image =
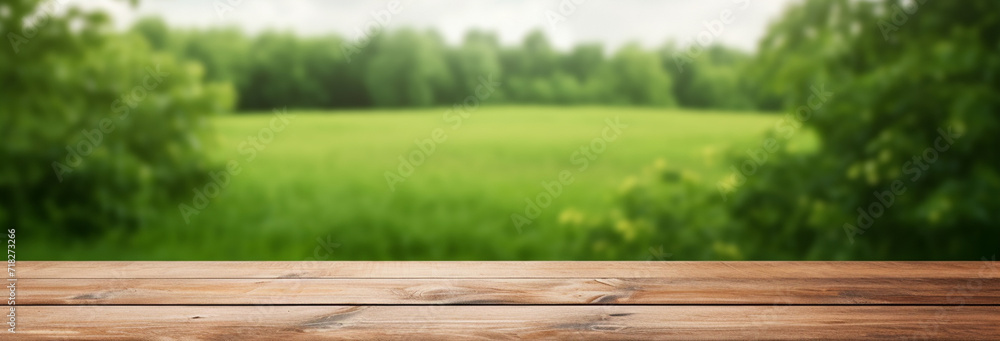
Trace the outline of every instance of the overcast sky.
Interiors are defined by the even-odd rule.
[[[541,28],[557,48],[565,49],[581,42],[600,42],[613,49],[625,43],[635,41],[648,48],[660,46],[669,39],[684,43],[689,42],[706,29],[703,22],[719,19],[724,10],[731,11],[732,22],[724,26],[724,30],[716,39],[728,45],[752,51],[770,22],[777,17],[788,4],[798,0],[717,0],[681,1],[619,0],[615,1],[587,0],[572,8],[559,8],[561,3],[573,4],[573,0],[526,1],[399,0],[400,9],[385,27],[390,30],[401,27],[435,28],[451,43],[460,42],[465,32],[473,28],[497,32],[503,44],[518,44],[528,31]],[[181,27],[238,26],[253,34],[268,28],[287,29],[306,35],[335,33],[354,39],[358,37],[357,30],[374,19],[371,12],[385,10],[390,1],[340,1],[302,0],[271,1],[259,0],[211,0],[141,1],[137,8],[133,8],[123,0],[85,1],[87,7],[100,6],[111,12],[119,27],[125,27],[138,18],[149,15],[160,15],[171,25]],[[233,2],[232,10],[220,15],[215,7]],[[566,19],[552,25],[549,18],[557,14]]]

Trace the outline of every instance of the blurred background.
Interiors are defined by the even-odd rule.
[[[992,1],[500,1],[141,1],[5,0],[0,7],[0,109],[0,225],[15,230],[21,260],[967,260],[992,259],[1000,245],[1000,2]]]

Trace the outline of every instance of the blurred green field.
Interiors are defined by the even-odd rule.
[[[485,107],[471,114],[457,130],[441,119],[445,108],[323,112],[295,111],[295,119],[250,161],[238,152],[238,145],[271,121],[270,113],[218,117],[214,123],[218,139],[206,145],[220,164],[237,159],[243,171],[187,225],[176,207],[164,212],[162,217],[145,229],[129,233],[112,233],[95,240],[70,240],[58,250],[38,249],[58,245],[53,241],[23,246],[23,254],[32,259],[238,260],[369,259],[421,260],[436,259],[505,260],[592,259],[583,235],[558,222],[560,214],[571,211],[579,218],[611,211],[615,192],[625,179],[656,162],[692,170],[713,184],[729,166],[722,154],[730,147],[758,147],[764,131],[781,118],[772,114],[734,113],[683,110],[601,107]],[[628,127],[586,171],[575,174],[575,181],[520,235],[511,222],[510,214],[524,211],[524,198],[540,194],[542,181],[555,181],[560,170],[578,168],[569,161],[573,151],[601,134],[606,119],[618,116]],[[432,130],[441,127],[449,138],[393,192],[389,190],[383,173],[398,167],[398,157],[416,148],[413,140],[429,138]],[[642,259],[647,253],[646,249],[620,250],[623,259]]]

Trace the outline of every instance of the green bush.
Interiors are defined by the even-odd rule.
[[[27,235],[54,237],[64,234],[88,235],[108,229],[137,227],[150,218],[154,208],[189,194],[190,188],[201,182],[210,166],[203,157],[204,135],[209,129],[205,116],[228,109],[235,98],[235,92],[227,85],[206,85],[201,82],[203,70],[198,64],[181,62],[168,55],[152,53],[148,43],[141,36],[113,34],[106,15],[72,8],[61,16],[52,15],[51,6],[66,6],[62,2],[16,1],[3,4],[9,11],[0,28],[0,34],[9,39],[13,48],[0,48],[0,125],[4,131],[4,142],[0,148],[0,220],[5,228],[17,228]],[[44,19],[25,22],[39,15]]]
[[[897,259],[976,260],[995,253],[1000,230],[995,223],[1000,219],[1000,155],[994,150],[1000,143],[1000,38],[1000,1],[918,2],[905,5],[896,1],[864,2],[823,0],[796,5],[771,27],[754,62],[764,92],[783,95],[789,116],[805,125],[802,129],[779,125],[769,137],[778,139],[810,129],[821,141],[816,152],[797,153],[780,143],[754,171],[716,183],[710,181],[697,184],[703,194],[687,194],[682,202],[672,199],[684,186],[652,177],[648,185],[621,194],[621,217],[607,220],[650,223],[650,238],[665,238],[665,248],[681,257],[712,259],[829,259],[886,260]],[[818,108],[806,108],[816,103],[818,88],[834,93]],[[730,162],[738,168],[748,157],[743,146]],[[711,256],[688,247],[701,244],[707,250],[718,248]]]

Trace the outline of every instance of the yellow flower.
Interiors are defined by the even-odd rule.
[[[736,245],[728,243],[724,243],[717,241],[712,246],[714,252],[726,258],[735,259],[741,259],[742,257],[741,253]]]
[[[627,220],[620,220],[616,222],[615,229],[620,233],[621,233],[626,241],[632,241],[636,237],[637,231],[636,226]]]
[[[636,186],[637,182],[637,178],[634,176],[628,176],[622,183],[619,188],[619,192],[622,193],[626,193],[630,191]]]
[[[583,213],[573,208],[568,208],[563,210],[560,214],[558,218],[558,222],[563,225],[581,225],[583,222],[585,217]]]

